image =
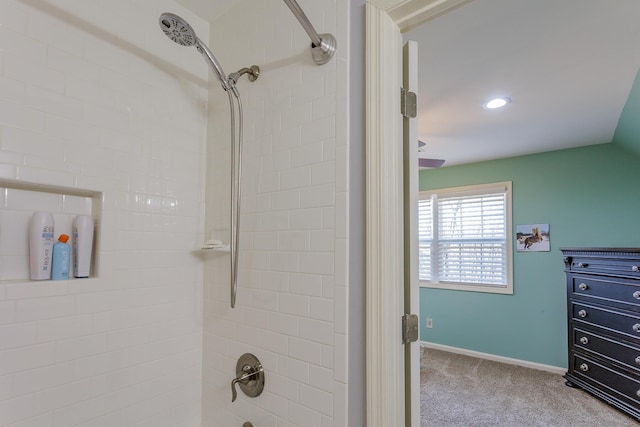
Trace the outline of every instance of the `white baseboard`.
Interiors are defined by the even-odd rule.
[[[517,359],[500,356],[461,348],[448,346],[424,341],[421,341],[421,346],[449,352],[497,362],[503,363],[535,369],[561,375],[565,375],[567,368],[553,366]]]

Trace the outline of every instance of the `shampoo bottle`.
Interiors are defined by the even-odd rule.
[[[31,280],[48,280],[51,276],[51,269],[52,249],[54,242],[54,223],[53,214],[46,212],[35,212],[31,220],[29,244],[30,258],[30,276]]]
[[[70,245],[66,243],[70,237],[64,233],[59,236],[58,242],[53,245],[52,270],[51,280],[68,280],[69,278],[71,251]]]
[[[94,229],[94,225],[92,217],[88,215],[77,215],[73,222],[73,254],[74,276],[77,278],[86,278],[90,276],[90,270],[92,254],[93,239]]]

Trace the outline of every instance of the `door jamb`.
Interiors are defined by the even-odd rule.
[[[401,61],[401,31],[407,30],[465,4],[472,0],[366,0],[366,152],[365,156],[366,178],[366,326],[367,426],[405,426],[404,371],[404,352],[400,327],[404,301],[403,288],[404,279],[403,232],[403,220],[402,117],[400,113]]]

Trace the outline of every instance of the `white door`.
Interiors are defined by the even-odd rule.
[[[405,398],[403,371],[405,364],[402,348],[398,351],[400,329],[396,325],[401,313],[399,277],[405,276],[402,267],[404,247],[399,236],[404,218],[396,210],[401,203],[399,195],[401,175],[399,153],[400,124],[398,84],[401,80],[400,59],[401,31],[435,18],[473,0],[366,0],[366,129],[366,191],[367,275],[366,322],[367,424],[373,426],[403,426],[406,418],[405,408],[415,413],[419,407],[419,394],[415,392]],[[418,358],[414,357],[413,365],[416,376],[410,375],[411,384],[418,379]],[[409,421],[409,425],[414,426],[420,421],[414,417],[415,421]],[[411,390],[419,390],[416,384],[407,386]],[[417,297],[412,300],[418,304]],[[410,347],[419,347],[414,343]]]
[[[404,219],[404,260],[405,313],[419,315],[418,249],[418,194],[419,190],[418,173],[418,129],[417,120],[411,111],[405,111],[403,122],[403,154]],[[419,339],[415,342],[405,345],[405,399],[406,413],[405,417],[407,427],[420,427],[420,348]],[[418,85],[418,44],[414,41],[408,41],[403,47],[403,89],[417,95]],[[418,316],[418,331],[420,323]],[[414,101],[407,101],[408,105]]]

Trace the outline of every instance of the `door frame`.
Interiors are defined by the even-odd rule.
[[[404,313],[403,173],[402,117],[400,113],[400,89],[402,82],[402,41],[401,32],[407,30],[465,4],[473,0],[366,0],[366,88],[366,145],[365,156],[366,178],[366,357],[367,426],[405,426],[404,348],[402,342],[401,318]]]

